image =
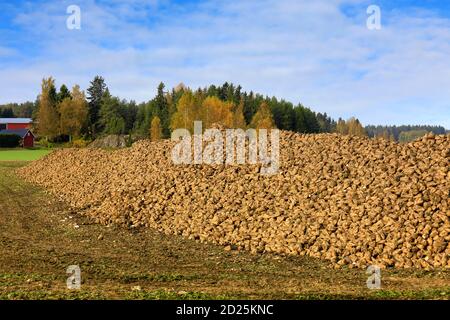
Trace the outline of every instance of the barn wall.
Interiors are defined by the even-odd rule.
[[[23,129],[28,129],[30,128],[30,124],[7,124],[7,128],[8,130]]]

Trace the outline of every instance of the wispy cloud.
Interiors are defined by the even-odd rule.
[[[0,37],[0,56],[9,55],[0,65],[1,102],[35,99],[43,76],[53,75],[59,83],[86,85],[97,74],[104,75],[113,93],[125,98],[143,101],[152,98],[159,80],[172,87],[181,81],[193,87],[228,81],[241,84],[245,89],[285,98],[295,103],[300,102],[318,111],[326,112],[335,117],[357,116],[365,123],[422,123],[441,124],[450,127],[450,20],[434,7],[382,7],[383,28],[379,31],[371,31],[366,28],[366,16],[367,1],[347,0],[325,0],[309,1],[287,0],[174,2],[170,1],[102,1],[85,0],[77,1],[82,11],[82,29],[70,31],[65,28],[66,7],[75,1],[39,2],[35,4],[25,4],[12,12],[12,25],[3,27]]]

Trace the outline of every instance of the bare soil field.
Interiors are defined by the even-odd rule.
[[[199,242],[176,235],[166,235],[151,228],[128,228],[121,226],[103,226],[84,216],[41,188],[27,183],[16,175],[15,170],[26,164],[19,162],[0,162],[0,299],[235,299],[450,299],[450,270],[401,269],[387,268],[382,270],[382,286],[380,290],[369,290],[366,285],[367,275],[364,269],[346,268],[335,269],[322,260],[311,257],[267,253],[261,254],[235,250],[225,251],[222,246]],[[66,289],[66,268],[71,265],[80,265],[82,283],[80,291]]]

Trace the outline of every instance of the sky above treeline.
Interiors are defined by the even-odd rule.
[[[103,75],[113,95],[138,102],[147,101],[155,95],[158,82],[163,81],[169,89],[181,82],[192,88],[231,82],[242,85],[243,89],[285,99],[296,104],[300,102],[317,112],[326,112],[334,118],[356,116],[365,124],[421,124],[442,125],[450,130],[450,1],[426,0],[370,0],[284,0],[204,1],[132,0],[8,1],[0,0],[0,103],[21,102],[35,99],[40,90],[40,83],[43,77],[54,76],[59,87],[63,82],[70,87],[78,83],[85,90],[95,75]],[[381,9],[381,30],[368,30],[366,23],[369,16],[366,8],[375,4]],[[81,10],[81,29],[68,29],[66,22],[70,15],[66,8],[76,4]]]

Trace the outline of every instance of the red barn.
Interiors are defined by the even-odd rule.
[[[27,129],[31,129],[32,119],[28,118],[0,118],[0,130],[10,130]]]
[[[30,148],[34,147],[34,141],[35,137],[33,133],[28,129],[14,129],[10,130],[0,130],[0,134],[10,134],[20,136],[22,140],[22,146],[25,148]]]

